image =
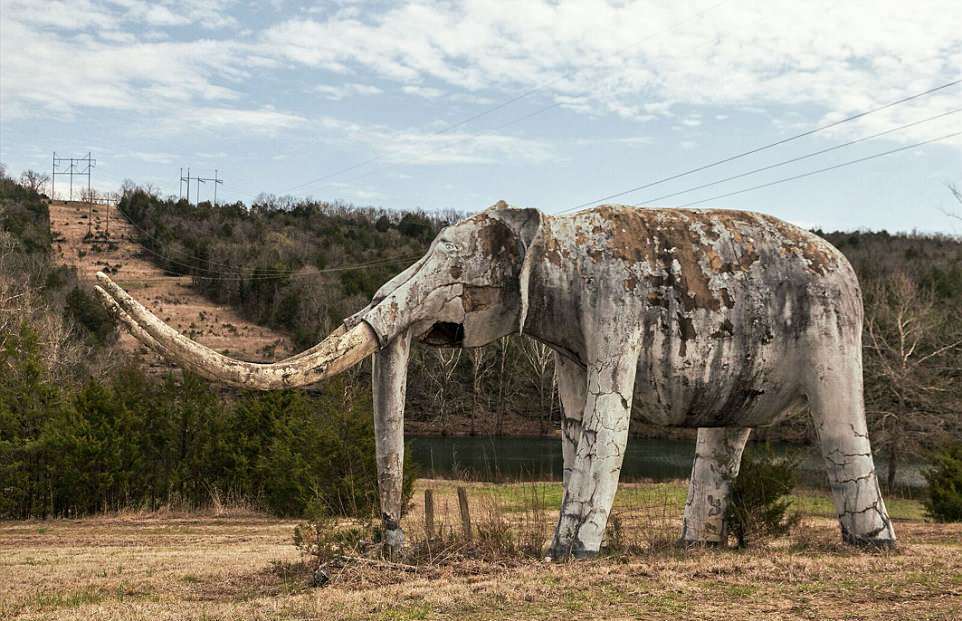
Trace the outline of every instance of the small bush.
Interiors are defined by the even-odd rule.
[[[90,294],[79,287],[75,287],[66,295],[64,310],[66,315],[76,321],[87,333],[87,341],[96,344],[104,344],[111,341],[116,336],[115,323],[105,307],[101,304]]]
[[[305,512],[306,520],[296,526],[293,532],[293,543],[311,569],[315,570],[335,560],[341,555],[355,555],[363,552],[366,542],[374,538],[374,527],[366,522],[339,528],[336,520],[332,517],[322,502],[310,502]]]
[[[934,464],[923,473],[928,483],[928,496],[924,502],[928,515],[937,521],[946,522],[957,522],[962,521],[962,441],[948,447],[934,456]]]
[[[768,447],[761,451],[748,450],[743,456],[739,474],[734,481],[730,503],[726,515],[726,523],[730,534],[735,537],[739,547],[744,547],[750,538],[786,534],[798,521],[799,515],[788,513],[791,502],[786,496],[791,493],[798,482],[799,458],[790,456],[778,456]]]

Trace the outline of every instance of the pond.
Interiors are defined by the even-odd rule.
[[[484,481],[513,480],[560,480],[562,469],[561,439],[541,437],[408,437],[409,456],[418,467],[419,476],[435,478],[461,478]],[[686,479],[690,474],[694,453],[694,441],[630,438],[622,468],[621,481],[646,479],[661,480]],[[773,444],[775,452],[793,451],[801,454],[802,481],[807,484],[825,485],[826,481],[820,458],[815,448]],[[905,464],[899,468],[898,485],[906,487],[918,487],[924,485],[920,464]],[[879,472],[885,472],[884,460],[876,459],[876,466]]]

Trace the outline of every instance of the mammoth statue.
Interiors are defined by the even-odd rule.
[[[738,211],[655,209],[603,206],[564,217],[499,204],[440,231],[426,255],[383,286],[368,305],[315,347],[284,361],[260,365],[229,358],[176,333],[101,273],[97,292],[110,310],[139,339],[175,363],[210,379],[243,388],[272,389],[310,385],[373,356],[374,406],[381,507],[388,547],[401,545],[403,422],[407,363],[411,339],[442,347],[478,347],[518,332],[553,348],[564,415],[562,423],[564,495],[550,553],[554,558],[597,554],[615,495],[632,416],[666,426],[698,428],[696,454],[684,514],[683,543],[719,543],[724,536],[724,510],[752,427],[772,425],[807,407],[813,417],[844,541],[854,544],[893,546],[895,535],[877,484],[864,413],[861,358],[862,306],[856,274],[841,253],[819,237],[767,215]]]

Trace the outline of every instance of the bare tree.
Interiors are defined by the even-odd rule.
[[[950,402],[953,397],[952,377],[941,365],[942,359],[962,347],[962,339],[952,326],[947,326],[943,314],[938,312],[932,292],[920,288],[905,272],[897,272],[888,279],[878,282],[872,290],[866,292],[867,304],[866,329],[868,333],[865,372],[868,380],[874,373],[876,381],[867,382],[873,389],[866,392],[869,416],[880,435],[877,442],[888,458],[887,482],[890,489],[894,487],[899,463],[905,453],[917,453],[924,438],[933,438],[944,430],[946,409],[954,407]]]
[[[21,175],[19,181],[21,185],[30,190],[39,193],[43,192],[43,189],[50,179],[49,175],[31,169],[27,169]]]
[[[433,360],[424,366],[432,384],[432,397],[440,424],[442,435],[448,435],[448,421],[451,413],[453,397],[457,392],[454,386],[454,376],[463,350],[461,348],[447,349],[438,348],[433,350]]]
[[[80,194],[81,202],[92,204],[97,203],[99,197],[96,189],[92,188],[88,189],[83,187]]]
[[[504,433],[504,424],[508,401],[513,397],[515,383],[515,376],[511,372],[512,355],[514,338],[506,337],[499,340],[495,347],[495,352],[497,371],[497,386],[495,408],[496,415],[495,434],[501,437]]]
[[[484,380],[494,369],[497,359],[489,353],[487,347],[477,347],[469,350],[472,372],[472,408],[470,420],[470,435],[477,435],[477,419],[484,409],[482,405],[483,385]]]
[[[553,351],[543,343],[529,338],[523,338],[520,342],[520,348],[522,357],[531,373],[528,377],[539,397],[539,410],[540,430],[542,434],[547,434],[554,407],[554,358]]]

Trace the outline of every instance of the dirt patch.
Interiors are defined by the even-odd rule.
[[[55,258],[59,263],[75,267],[81,279],[92,283],[97,271],[105,271],[140,302],[178,331],[219,352],[250,361],[268,361],[284,357],[292,352],[291,342],[285,335],[244,320],[232,309],[211,302],[191,287],[191,277],[169,275],[152,262],[150,253],[134,242],[136,231],[113,206],[93,205],[78,202],[52,201],[49,208]],[[124,350],[141,356],[152,369],[165,369],[170,367],[123,330],[119,344]],[[193,259],[180,257],[186,263]]]

